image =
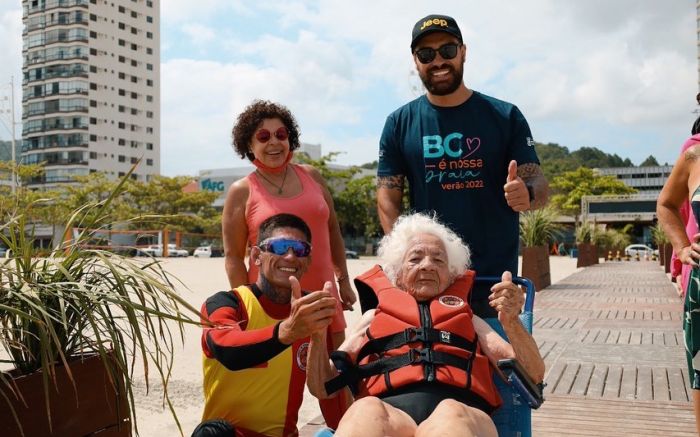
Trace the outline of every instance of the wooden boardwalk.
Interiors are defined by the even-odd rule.
[[[546,364],[546,403],[533,413],[533,436],[696,436],[683,344],[681,325],[682,303],[657,262],[610,262],[589,267],[538,293],[535,306],[534,335]],[[311,436],[318,427],[318,419],[301,428],[301,436]]]
[[[589,267],[538,293],[535,308],[534,335],[546,363],[547,372],[545,393],[547,400],[541,409],[533,413],[533,436],[583,435],[619,436],[696,436],[683,344],[681,325],[682,304],[673,287],[656,262],[610,262]]]

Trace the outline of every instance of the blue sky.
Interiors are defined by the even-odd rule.
[[[256,97],[286,104],[298,118],[304,142],[323,144],[323,152],[340,151],[339,164],[360,164],[376,159],[378,139],[387,114],[422,92],[409,52],[410,34],[414,22],[428,13],[443,13],[456,17],[468,47],[465,81],[468,87],[517,104],[529,121],[536,141],[557,143],[573,150],[588,145],[632,160],[636,165],[652,153],[661,162],[673,163],[693,121],[698,84],[697,39],[695,2],[690,0],[546,0],[440,1],[438,7],[423,1],[310,1],[162,0],[161,5],[161,63],[161,169],[165,175],[196,174],[199,170],[243,165],[230,147],[230,133],[235,116]],[[21,1],[0,1],[0,96],[8,93],[5,84],[12,74],[21,80]],[[0,139],[10,138],[7,130],[0,126]]]

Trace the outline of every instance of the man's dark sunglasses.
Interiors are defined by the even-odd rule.
[[[258,246],[262,251],[272,253],[279,256],[285,256],[291,247],[293,254],[297,257],[307,257],[311,252],[311,245],[304,241],[294,239],[278,238],[268,238],[259,244]]]
[[[455,43],[447,43],[438,48],[437,50],[430,47],[421,48],[415,51],[416,56],[419,61],[423,64],[427,64],[431,62],[435,59],[437,52],[443,59],[448,60],[455,58],[458,52],[460,45]]]

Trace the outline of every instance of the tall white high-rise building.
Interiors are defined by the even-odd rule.
[[[99,171],[113,179],[125,175],[135,162],[142,161],[131,177],[145,182],[160,172],[160,88],[159,0],[23,0],[23,94],[22,163],[45,163],[45,176],[34,181],[32,185],[51,185],[71,181],[73,176]]]

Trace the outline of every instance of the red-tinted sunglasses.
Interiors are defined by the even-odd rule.
[[[259,142],[264,143],[268,142],[273,134],[277,140],[282,141],[286,140],[289,137],[289,133],[286,127],[282,126],[272,133],[267,129],[261,129],[256,132],[255,137]]]

